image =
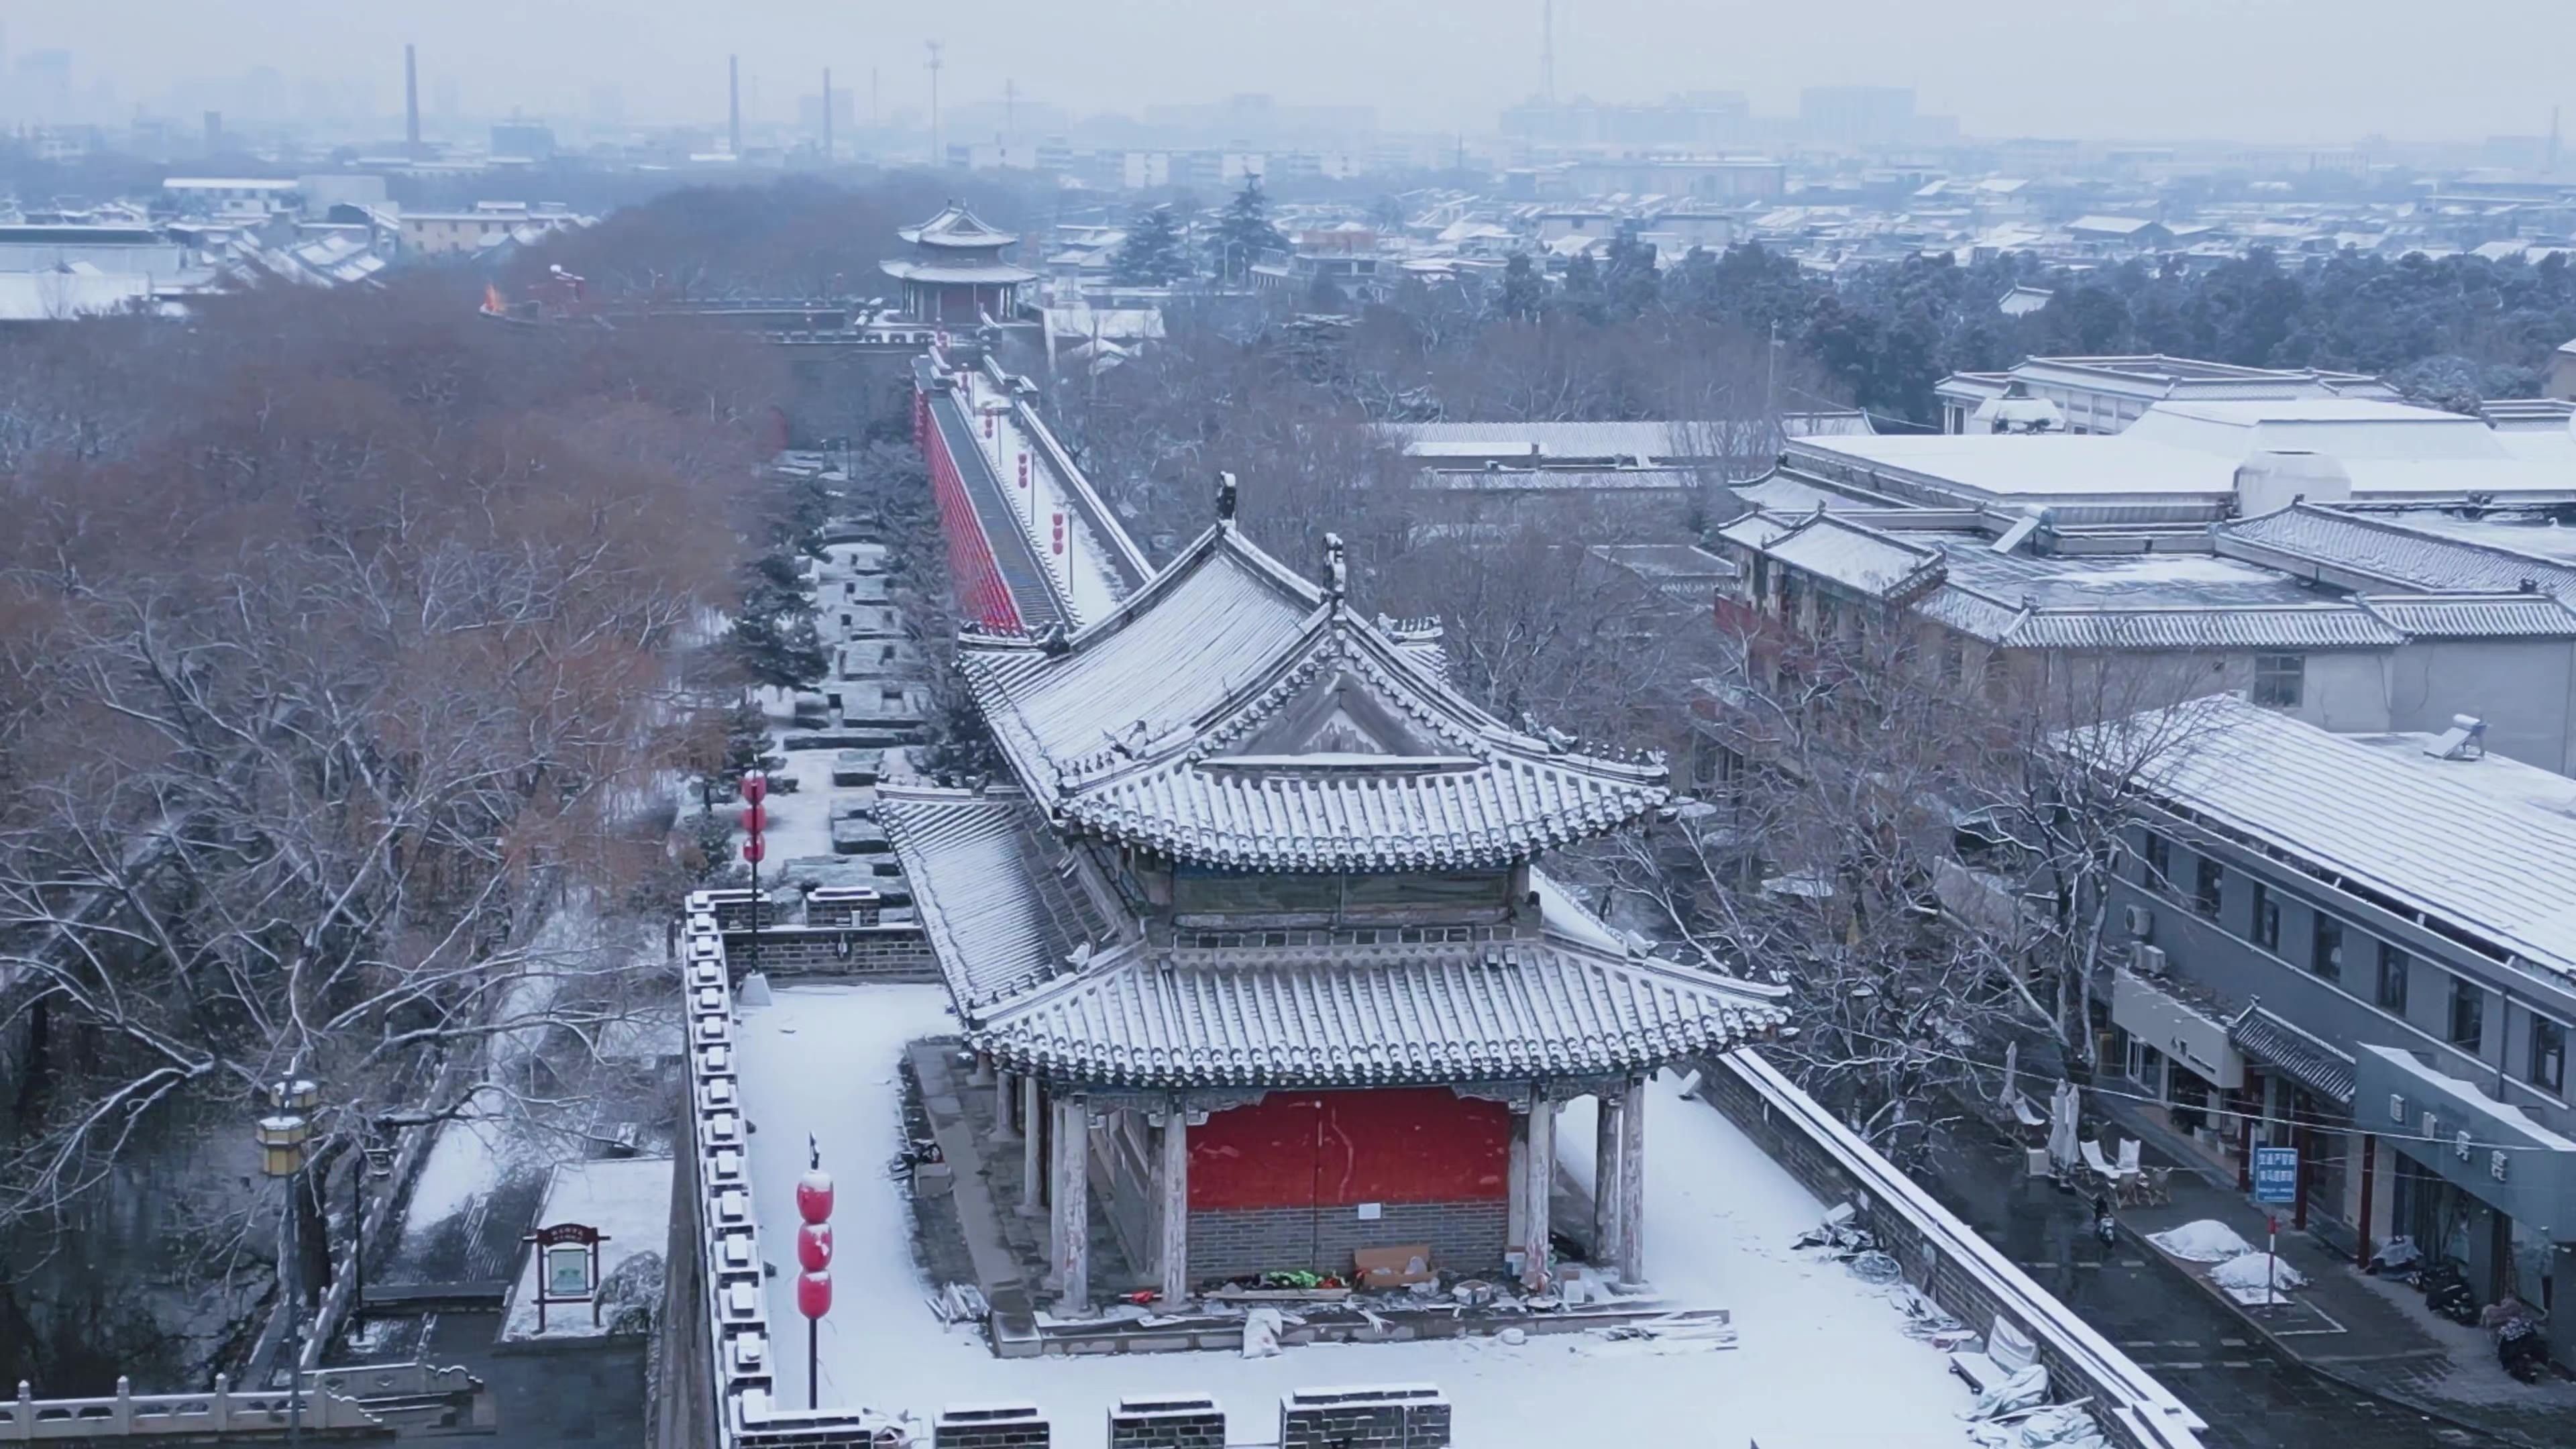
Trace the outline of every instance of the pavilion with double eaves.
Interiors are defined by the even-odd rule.
[[[1067,635],[962,637],[959,663],[1013,779],[974,790],[884,786],[878,802],[972,1047],[998,1071],[1000,1121],[1023,1138],[1027,1207],[1052,1211],[1052,1278],[1067,1312],[1088,1311],[1093,1206],[1172,1304],[1212,1283],[1280,1269],[1349,1275],[1354,1250],[1428,1243],[1440,1270],[1494,1274],[1517,1254],[1525,1283],[1546,1281],[1558,1106],[1581,1095],[1599,1098],[1594,1263],[1628,1281],[1643,1280],[1643,1080],[1657,1069],[1767,1035],[1782,1021],[1776,990],[1639,955],[1532,868],[1541,853],[1633,823],[1668,799],[1662,762],[1606,758],[1506,726],[1441,678],[1436,637],[1361,616],[1344,598],[1337,545],[1321,587],[1272,560],[1223,518],[1107,615]]]

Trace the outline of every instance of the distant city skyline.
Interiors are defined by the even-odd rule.
[[[722,123],[725,54],[741,55],[747,116],[763,124],[792,124],[827,63],[861,101],[873,68],[883,115],[928,109],[922,41],[944,40],[943,103],[956,108],[1017,96],[1078,118],[1265,92],[1287,105],[1372,107],[1385,130],[1482,133],[1541,86],[1540,3],[1314,1],[1295,10],[1211,9],[1179,0],[1122,0],[1091,15],[1055,2],[993,0],[973,14],[823,0],[752,0],[721,8],[659,0],[460,0],[407,13],[312,0],[227,0],[178,10],[162,0],[97,0],[76,9],[10,17],[0,111],[24,118],[31,105],[182,116],[229,92],[282,119],[334,108],[354,119],[399,111],[402,43],[420,44],[424,110],[584,121],[608,90],[627,124]],[[1760,115],[1794,115],[1803,87],[1852,84],[1913,85],[1923,114],[1956,115],[1967,134],[2343,144],[2367,135],[2440,142],[2547,131],[2553,106],[2576,106],[2576,82],[2562,61],[2576,46],[2576,7],[2563,0],[2491,0],[2473,26],[2420,24],[2421,11],[2389,0],[2111,0],[2030,20],[1883,0],[1844,0],[1825,27],[1807,7],[1725,12],[1672,0],[1558,0],[1554,41],[1557,97],[1630,103],[1711,90],[1744,91]],[[71,83],[46,96],[24,94],[19,59],[49,49],[72,52]]]

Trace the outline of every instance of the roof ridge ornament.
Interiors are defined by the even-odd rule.
[[[1215,511],[1220,524],[1230,526],[1236,515],[1238,499],[1238,482],[1235,474],[1229,471],[1219,471]]]
[[[1324,536],[1326,575],[1326,592],[1328,600],[1337,604],[1343,601],[1347,592],[1347,570],[1345,546],[1340,534],[1328,531]]]

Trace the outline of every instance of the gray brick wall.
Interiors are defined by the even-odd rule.
[[[1108,1414],[1107,1449],[1226,1449],[1226,1417],[1214,1400],[1204,1399],[1127,1399],[1122,1399]]]
[[[773,977],[803,975],[864,978],[878,980],[933,982],[939,980],[936,960],[925,935],[917,923],[867,926],[765,928],[760,934],[756,968]],[[724,936],[727,960],[738,973],[754,968],[749,933],[727,930]]]
[[[1364,1389],[1292,1392],[1282,1400],[1279,1449],[1445,1449],[1451,1438],[1451,1405],[1433,1388],[1418,1386],[1375,1392]]]
[[[1349,1274],[1355,1249],[1430,1243],[1435,1268],[1456,1273],[1499,1272],[1507,1245],[1507,1202],[1497,1198],[1471,1201],[1383,1204],[1378,1220],[1362,1221],[1354,1207],[1201,1210],[1189,1214],[1190,1276],[1200,1284],[1269,1271],[1305,1270]]]
[[[1050,1442],[1050,1426],[1035,1406],[953,1406],[942,1411],[933,1428],[933,1449],[1046,1449]]]

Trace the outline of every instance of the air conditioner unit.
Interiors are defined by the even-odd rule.
[[[2151,908],[2136,903],[2123,906],[2123,916],[2126,933],[2132,938],[2142,941],[2149,939],[2152,933],[2153,913]]]
[[[2133,965],[2139,973],[2149,975],[2163,975],[2167,968],[2167,957],[2163,948],[2141,942],[2133,947]]]

